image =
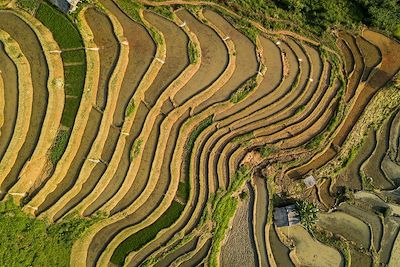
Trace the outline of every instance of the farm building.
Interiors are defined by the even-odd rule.
[[[273,216],[274,218],[274,222],[278,227],[289,226],[295,225],[300,223],[300,217],[296,209],[295,205],[287,205],[289,206],[274,208]]]
[[[81,0],[50,0],[50,2],[51,2],[56,6],[62,11],[65,13],[74,11],[76,9],[77,5],[80,1]]]

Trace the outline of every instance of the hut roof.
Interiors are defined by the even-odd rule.
[[[300,223],[300,217],[296,209],[295,205],[287,205],[289,206],[275,208],[273,213],[274,217],[274,223],[279,227],[295,225]]]

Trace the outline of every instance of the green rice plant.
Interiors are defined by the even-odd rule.
[[[71,133],[67,130],[59,130],[56,138],[50,150],[49,157],[49,158],[53,165],[55,165],[61,158],[67,146],[70,134]]]
[[[177,193],[177,197],[186,201],[188,200],[190,191],[190,185],[188,181],[183,182],[181,181],[180,180],[178,187]]]
[[[42,2],[36,12],[36,18],[40,20],[52,33],[55,39],[62,49],[71,48],[76,48],[83,47],[83,42],[81,37],[77,29],[69,19],[60,11],[46,2]]]
[[[130,252],[138,250],[155,238],[156,236],[161,230],[170,226],[178,219],[185,206],[176,201],[173,201],[171,205],[154,223],[149,226],[126,238],[116,249],[113,253],[111,258],[111,262],[119,266],[122,266],[126,257]]]
[[[233,93],[230,97],[230,102],[234,103],[235,104],[243,100],[250,92],[254,90],[257,85],[256,76],[255,74],[254,76],[248,79],[244,84],[240,86],[240,88]]]

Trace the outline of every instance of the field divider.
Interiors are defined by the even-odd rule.
[[[181,266],[182,264],[183,263],[191,260],[203,247],[207,245],[208,242],[212,242],[211,239],[212,238],[211,234],[207,233],[207,234],[200,235],[195,249],[189,252],[182,255],[173,261],[170,266],[173,267]]]
[[[60,124],[63,110],[65,97],[64,90],[64,71],[62,59],[60,53],[53,53],[50,51],[56,51],[61,49],[54,39],[52,33],[38,20],[24,12],[20,11],[13,12],[22,19],[33,29],[41,44],[46,59],[48,70],[48,79],[47,83],[48,95],[48,101],[46,113],[43,123],[39,139],[34,152],[21,171],[17,183],[12,187],[10,191],[26,194],[34,183],[45,179],[49,165],[48,153],[57,135],[57,131]],[[19,204],[23,198],[22,195],[14,195],[14,201]]]
[[[1,71],[0,72],[0,137],[1,135],[1,129],[4,123],[5,115],[5,106],[4,89],[4,84]]]
[[[151,130],[155,124],[157,116],[162,113],[161,112],[163,104],[174,96],[190,79],[198,70],[202,61],[200,58],[197,63],[189,65],[164,91],[158,99],[156,103],[152,108],[146,118],[144,125],[144,127],[136,140],[142,140],[143,146],[149,140]],[[107,213],[111,212],[123,198],[129,190],[129,189],[133,184],[139,170],[140,164],[135,164],[136,162],[140,163],[143,156],[143,150],[141,150],[132,162],[129,168],[127,176],[120,188],[120,190],[114,195],[112,199],[105,204],[100,210]],[[188,32],[190,40],[198,46],[200,45],[195,35],[189,31]],[[177,17],[175,23],[179,25],[181,22]],[[145,23],[150,25],[143,17],[142,19]],[[184,26],[183,29],[187,30],[187,26]],[[162,35],[161,31],[159,35]]]
[[[4,45],[5,51],[17,67],[18,83],[18,111],[14,133],[5,153],[0,163],[0,184],[2,184],[12,168],[17,159],[18,153],[22,147],[29,129],[30,119],[32,114],[33,96],[33,85],[31,77],[31,70],[30,63],[22,52],[20,47],[18,44],[7,32],[0,30],[0,40]],[[0,192],[2,196],[5,192]]]
[[[97,47],[93,40],[93,34],[84,17],[84,12],[88,7],[84,7],[77,16],[78,26],[82,36],[86,50],[87,68],[84,89],[81,102],[78,111],[77,115],[68,145],[62,157],[57,165],[53,175],[33,199],[22,209],[26,212],[35,214],[37,206],[45,201],[47,195],[53,192],[68,172],[68,168],[71,164],[78,150],[89,116],[90,111],[95,105],[98,85],[99,81],[100,65],[99,53],[97,49],[91,49]]]
[[[209,116],[211,116],[217,112],[220,111],[226,110],[234,104],[228,100],[223,102],[218,103],[207,109],[201,113],[193,117],[186,121],[182,128],[187,128],[192,129],[202,121]],[[192,208],[187,204],[184,210],[181,215],[180,219],[177,221],[168,229],[163,230],[157,235],[160,236],[163,234],[168,232],[168,230],[171,229],[178,224],[181,219],[185,217]],[[186,228],[193,223],[188,222],[183,229],[180,230],[179,233],[175,233],[173,240],[175,240],[180,236],[184,234]],[[257,77],[257,85],[259,82],[266,70],[265,68],[262,68]],[[174,156],[177,162],[178,160],[182,158],[184,151],[182,151],[177,154],[175,149]],[[192,166],[193,166],[196,153],[192,152],[191,157],[191,162]],[[213,27],[221,38],[225,35],[218,29]],[[188,204],[191,203],[194,195],[192,191],[189,196]],[[257,47],[259,54],[262,54],[262,48],[259,42]],[[190,172],[190,178],[193,184],[195,178],[192,172],[188,171]],[[198,137],[195,142],[195,146],[201,141]],[[191,221],[197,216],[191,216],[188,221]],[[136,253],[132,252],[130,258]],[[170,166],[176,166],[173,162]],[[263,58],[260,59],[260,61],[264,62]],[[183,138],[178,137],[179,141]],[[177,142],[180,144],[185,142]],[[212,27],[209,22],[208,25]],[[224,41],[229,40],[225,38]],[[200,184],[200,189],[202,186]],[[197,207],[196,209],[198,214]],[[179,165],[178,162],[176,164]]]
[[[119,51],[118,60],[108,83],[108,92],[107,103],[102,118],[99,131],[90,151],[87,157],[89,159],[100,159],[113,119],[113,114],[116,108],[119,91],[128,65],[129,46],[125,44],[126,40],[122,26],[118,21],[115,16],[105,9],[104,10],[113,25],[113,30],[117,39],[118,39],[120,48]],[[82,181],[86,181],[95,167],[97,163],[86,160],[80,171],[78,178],[72,189],[62,196],[56,203],[40,216],[44,217],[52,221],[57,212],[69,201],[74,193],[79,193],[81,187],[76,186],[78,183],[83,184]],[[73,194],[68,192],[73,190]]]
[[[183,115],[187,110],[191,109],[203,101],[201,100],[212,96],[222,85],[226,83],[233,73],[235,66],[234,46],[231,40],[227,40],[230,56],[228,66],[220,77],[211,85],[205,90],[196,95],[182,105],[178,107],[166,117],[161,126],[161,130],[159,142],[151,171],[149,180],[143,192],[131,206],[94,226],[93,228],[88,230],[86,237],[94,236],[96,229],[100,229],[107,225],[124,218],[138,209],[144,204],[157,184],[158,178],[157,174],[161,171],[162,161],[160,156],[165,152],[168,135],[166,134],[170,131],[174,121]],[[155,222],[166,210],[171,204],[175,196],[179,182],[177,179],[172,178],[171,182],[163,200],[153,213],[140,223],[121,231],[110,243],[100,257],[99,264],[107,262],[111,259],[112,254],[115,249],[127,236],[132,234]],[[87,255],[85,253],[91,241],[85,238],[80,242],[78,241],[73,247],[73,252],[70,258],[76,258],[73,254],[79,252],[84,255],[79,259],[84,261]],[[171,177],[179,177],[180,168],[171,168]],[[179,144],[182,150],[184,144]],[[187,135],[190,133],[184,133]]]

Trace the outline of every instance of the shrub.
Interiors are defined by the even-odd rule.
[[[316,205],[307,201],[297,201],[295,204],[301,220],[301,224],[310,232],[313,232],[313,229],[315,225],[318,220],[318,212],[319,210]]]

